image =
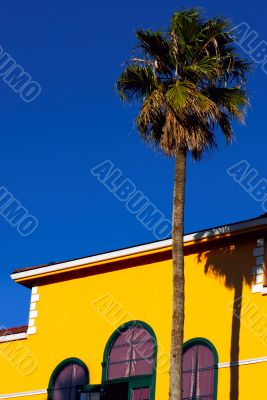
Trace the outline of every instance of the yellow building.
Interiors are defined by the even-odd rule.
[[[14,271],[10,278],[32,290],[28,327],[3,328],[0,332],[0,399],[57,400],[98,400],[168,400],[169,359],[172,301],[172,276],[171,239],[70,261]],[[184,236],[186,292],[184,364],[183,369],[184,399],[252,400],[264,398],[263,385],[267,371],[267,331],[265,262],[266,252],[267,216],[191,234]]]

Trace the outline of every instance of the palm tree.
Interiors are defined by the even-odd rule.
[[[147,143],[153,144],[167,155],[175,158],[173,206],[173,230],[172,234],[173,246],[173,303],[170,360],[170,379],[169,400],[178,400],[182,399],[182,367],[184,316],[184,253],[183,246],[184,224],[184,201],[186,174],[186,158],[189,152],[194,160],[200,160],[205,151],[216,148],[216,133],[220,130],[229,144],[233,136],[232,120],[243,121],[245,107],[248,103],[246,88],[246,75],[251,66],[236,52],[233,31],[229,22],[224,18],[220,17],[204,20],[199,9],[191,9],[177,12],[171,17],[169,29],[165,31],[137,30],[136,35],[138,42],[127,65],[116,83],[116,88],[122,100],[128,102],[134,102],[140,105],[140,111],[135,121],[137,129]]]

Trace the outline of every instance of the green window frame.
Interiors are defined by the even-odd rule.
[[[150,391],[150,400],[155,400],[156,375],[157,357],[157,349],[158,351],[156,335],[153,330],[149,325],[142,321],[137,320],[135,321],[131,321],[124,324],[117,328],[110,337],[106,345],[104,352],[102,366],[102,385],[107,386],[107,385],[128,383],[128,399],[130,400],[132,391],[134,388],[138,388],[149,387]],[[125,331],[130,328],[134,328],[135,327],[140,327],[146,330],[151,336],[153,340],[154,345],[153,354],[153,370],[152,374],[133,376],[113,379],[109,380],[108,377],[108,368],[109,354],[113,344],[120,335]]]
[[[183,348],[183,352],[184,352],[194,345],[201,345],[205,346],[211,350],[213,354],[214,358],[214,385],[213,396],[213,400],[217,400],[218,382],[218,366],[219,360],[218,353],[214,345],[208,339],[201,337],[197,337],[189,340],[184,343]]]
[[[61,370],[65,367],[69,365],[74,363],[79,365],[84,369],[86,376],[86,384],[89,384],[89,371],[86,365],[83,361],[78,358],[74,357],[70,357],[70,358],[65,359],[56,366],[51,375],[49,382],[47,391],[48,395],[48,400],[52,400],[52,398],[53,388],[57,377]]]

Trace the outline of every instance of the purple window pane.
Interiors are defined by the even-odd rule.
[[[86,372],[82,366],[78,364],[73,364],[72,367],[72,380],[75,386],[79,385],[83,385],[87,383],[86,380]]]
[[[214,371],[212,368],[211,370],[201,371],[198,372],[198,383],[197,392],[198,396],[203,396],[212,395],[214,390]]]
[[[186,372],[188,373],[183,373],[183,394],[182,398],[185,399],[192,397],[193,393],[194,381],[194,373],[192,372]]]
[[[55,380],[54,387],[57,389],[67,387],[69,387],[71,379],[72,371],[72,366],[71,364],[62,368],[60,371],[57,375]]]
[[[150,389],[149,387],[147,388],[143,388],[142,391],[142,395],[141,400],[149,400],[150,394]]]
[[[133,389],[132,392],[132,400],[141,400],[141,389],[137,388],[139,389]]]
[[[132,342],[135,343],[142,341],[147,341],[152,339],[150,333],[145,329],[141,327],[134,327],[136,328],[132,328],[133,333],[132,338]]]
[[[154,353],[154,343],[151,341],[147,342],[143,342],[137,343],[133,345],[132,358],[135,359],[142,358],[146,359],[148,358],[152,358]]]
[[[147,388],[141,388],[143,389],[137,388],[132,390],[132,399],[130,400],[149,400],[150,393],[150,389],[149,387]]]
[[[197,398],[202,399],[202,397],[208,400],[213,398],[214,386],[214,355],[212,351],[206,346],[202,345],[194,345],[187,350],[184,354],[183,359],[183,399],[189,399],[193,396],[197,396]],[[193,392],[195,387],[195,393]]]
[[[190,348],[186,350],[183,356],[183,371],[186,371],[191,370],[195,368],[197,352],[197,346],[191,346]]]
[[[110,352],[109,358],[109,362],[115,362],[129,360],[130,358],[131,352],[131,348],[128,346],[122,346],[120,347],[113,347]]]
[[[62,368],[56,377],[55,380],[52,392],[52,400],[64,400],[67,398],[70,400],[75,400],[77,393],[77,386],[86,384],[86,373],[82,366],[75,364],[69,364]]]
[[[214,365],[214,355],[212,351],[207,346],[199,345],[198,346],[198,368],[202,368],[213,367]]]
[[[149,360],[139,360],[137,361],[132,361],[131,366],[131,376],[134,376],[152,374],[153,372],[153,363],[149,362],[147,361]]]
[[[212,394],[213,395],[202,397],[204,398],[200,397],[199,400],[213,400],[214,399],[214,395]]]
[[[113,346],[122,345],[127,345],[131,342],[132,334],[132,329],[130,328],[126,330],[122,332],[121,332],[115,341],[113,345]]]
[[[108,372],[108,379],[114,379],[128,377],[130,372],[130,363],[128,362],[122,362],[124,363],[110,364],[109,363]]]
[[[58,389],[59,388],[54,388],[52,392],[52,399],[55,400],[65,400],[69,395],[69,390],[68,388],[64,388]]]
[[[153,359],[155,345],[152,336],[142,327],[135,326],[126,330],[126,331],[120,333],[120,336],[115,341],[110,350],[108,364],[108,379],[113,379],[141,375],[152,374],[155,360]]]

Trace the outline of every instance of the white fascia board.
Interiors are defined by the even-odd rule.
[[[218,368],[227,368],[235,366],[248,365],[250,364],[261,363],[267,362],[267,357],[265,356],[266,357],[253,358],[249,359],[241,360],[230,362],[223,362],[218,364]]]
[[[165,239],[167,240],[158,241],[138,246],[136,246],[124,249],[87,257],[70,261],[55,264],[26,271],[23,271],[11,274],[11,278],[14,280],[25,278],[47,273],[54,272],[88,264],[115,259],[116,258],[126,256],[130,256],[135,254],[168,247],[172,245],[172,239]],[[222,235],[260,226],[267,225],[267,218],[259,218],[256,219],[219,227],[189,234],[184,236],[184,243],[210,238],[215,236]]]
[[[43,394],[47,394],[47,389],[42,389],[40,390],[36,390],[25,392],[21,392],[5,394],[0,394],[0,399],[7,399],[21,397],[33,396]]]
[[[27,334],[26,332],[22,332],[22,333],[6,335],[4,336],[0,336],[0,345],[3,342],[13,341],[18,340],[25,339],[27,338]]]
[[[12,274],[11,277],[14,280],[26,277],[29,277],[45,273],[57,271],[74,267],[102,261],[111,260],[119,257],[133,255],[139,253],[171,246],[172,242],[171,238],[166,240],[155,242],[143,245],[120,250],[93,256],[86,257],[81,259],[55,264],[44,267],[33,269],[28,271],[24,271]]]

